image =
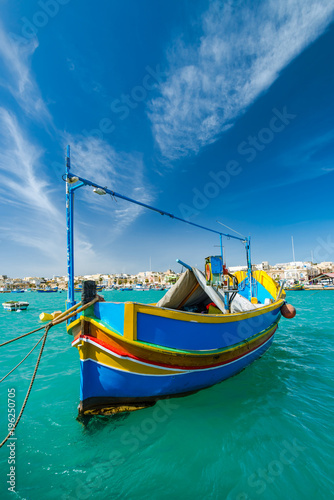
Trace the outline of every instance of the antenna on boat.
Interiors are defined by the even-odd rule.
[[[250,298],[251,300],[254,295],[253,292],[253,288],[252,269],[251,257],[250,242],[250,235],[247,239],[246,237],[245,245],[246,249],[247,269],[247,273],[250,287]]]
[[[293,236],[291,236],[292,246],[293,260],[294,263],[295,261],[295,254],[294,245]]]
[[[70,146],[67,144],[65,161],[66,175],[66,214],[67,236],[67,259],[68,281],[67,308],[68,309],[75,305],[74,296],[74,265],[73,242],[73,202],[74,198],[73,189],[70,181],[72,180],[70,176]]]
[[[225,227],[231,230],[237,234],[244,238],[247,238],[244,236],[243,235],[232,228],[231,228],[228,226],[217,220],[216,221],[216,222]]]
[[[225,227],[229,229],[239,235],[243,237],[241,241],[245,244],[246,251],[247,271],[247,272],[250,288],[250,298],[254,297],[253,296],[253,289],[252,268],[251,258],[250,241],[250,236],[248,237],[243,236],[242,234],[230,227],[217,220],[216,221],[216,222]],[[222,252],[222,256],[223,258],[223,254]],[[223,260],[224,262],[224,257]]]

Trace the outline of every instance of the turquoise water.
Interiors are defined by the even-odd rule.
[[[94,416],[85,427],[76,420],[79,395],[79,360],[77,350],[70,345],[71,340],[62,324],[51,329],[31,396],[16,432],[16,494],[7,491],[9,447],[0,449],[1,497],[33,500],[56,499],[212,499],[244,500],[249,499],[327,499],[333,497],[334,411],[333,386],[333,329],[334,291],[288,292],[288,300],[298,309],[295,320],[282,319],[272,347],[263,357],[234,378],[191,396],[159,403],[154,407],[115,418]],[[65,294],[25,294],[1,294],[1,300],[29,300],[29,309],[19,313],[0,310],[1,338],[5,340],[26,332],[39,324],[39,313],[64,309]],[[0,385],[0,442],[7,433],[7,391],[15,388],[16,411],[18,415],[37,357],[38,348],[24,364]],[[38,333],[2,348],[0,378],[15,365],[40,337]],[[155,302],[164,292],[104,292],[106,300],[133,300]]]

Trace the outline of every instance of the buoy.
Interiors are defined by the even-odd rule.
[[[41,321],[50,321],[56,318],[62,314],[62,311],[54,311],[54,312],[50,314],[48,313],[41,313],[39,317]]]
[[[46,313],[44,313],[44,312],[40,314],[39,317],[41,321],[51,321],[53,318],[52,314]]]
[[[282,316],[288,319],[290,319],[294,318],[296,314],[296,310],[295,307],[290,304],[285,303],[281,308],[281,310]]]
[[[54,319],[58,317],[58,316],[62,314],[62,311],[54,311],[52,314],[52,318]]]

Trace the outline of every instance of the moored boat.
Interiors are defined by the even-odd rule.
[[[303,285],[290,285],[292,286],[287,286],[286,285],[285,290],[290,291],[301,291],[305,289]]]
[[[11,311],[26,310],[29,305],[29,303],[24,301],[9,301],[2,303],[2,305],[5,310]]]
[[[296,280],[281,280],[280,283],[283,283],[284,289],[287,291],[300,291],[304,290],[304,283],[302,283]]]
[[[142,408],[153,404],[160,399],[187,395],[216,384],[238,373],[263,354],[271,346],[281,316],[293,317],[295,312],[291,306],[286,305],[283,285],[279,286],[263,271],[252,271],[250,254],[250,238],[231,235],[184,220],[173,215],[124,196],[71,173],[68,146],[66,161],[66,170],[68,258],[68,308],[74,306],[73,220],[73,200],[74,190],[82,186],[92,186],[96,191],[107,193],[153,210],[188,224],[219,235],[222,255],[206,257],[204,272],[183,262],[179,261],[186,269],[180,278],[156,304],[106,302],[101,298],[68,324],[67,332],[74,337],[72,344],[78,349],[80,357],[80,413],[111,413]],[[245,245],[248,271],[230,274],[224,262],[222,242],[222,236],[237,239]],[[95,282],[85,282],[81,302],[87,305],[96,295]]]
[[[41,289],[37,289],[35,290],[39,293],[54,293],[58,292],[58,288],[42,288]]]

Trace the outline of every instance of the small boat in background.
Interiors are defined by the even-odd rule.
[[[134,288],[135,291],[143,291],[144,289],[143,285],[141,283],[137,283]]]
[[[52,288],[48,287],[44,289],[37,289],[36,291],[39,293],[54,293],[58,292],[58,288]]]
[[[285,289],[287,291],[301,291],[305,289],[303,285],[292,285],[290,286],[286,286]]]
[[[302,284],[298,281],[294,280],[290,280],[285,283],[284,289],[287,291],[300,291],[304,290],[304,285]]]
[[[5,310],[12,311],[26,310],[29,305],[29,303],[24,301],[8,301],[3,303],[2,304],[2,305]]]

